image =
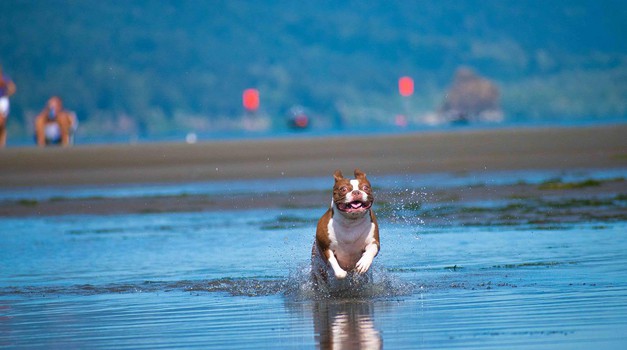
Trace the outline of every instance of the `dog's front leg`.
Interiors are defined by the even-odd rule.
[[[347,276],[347,272],[343,269],[340,266],[332,250],[328,249],[325,253],[326,256],[328,261],[332,268],[337,279],[343,279]]]
[[[372,263],[374,258],[378,252],[378,248],[377,244],[373,242],[367,245],[360,259],[355,266],[355,270],[360,274],[367,272]]]

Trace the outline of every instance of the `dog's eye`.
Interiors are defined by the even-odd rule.
[[[348,192],[348,187],[344,186],[343,185],[340,189],[341,192]]]
[[[369,191],[370,189],[371,188],[367,185],[363,185],[362,188],[363,191]]]

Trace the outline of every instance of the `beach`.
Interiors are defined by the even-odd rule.
[[[129,145],[83,145],[70,148],[56,148],[42,149],[31,147],[0,150],[0,188],[44,186],[95,185],[137,183],[173,183],[218,180],[311,177],[328,176],[336,169],[351,171],[355,166],[372,175],[483,171],[549,169],[619,168],[627,166],[627,124],[582,127],[499,129],[412,133],[377,136],[294,137],[278,139],[242,140],[200,142],[196,144],[174,143],[152,143]]]
[[[60,193],[44,200],[25,197],[0,202],[0,216],[56,215],[73,214],[108,214],[249,209],[304,205],[294,198],[309,197],[308,203],[326,203],[329,190],[314,190],[308,186],[308,179],[330,177],[335,168],[351,174],[353,168],[359,167],[374,178],[385,176],[418,176],[423,175],[483,173],[510,171],[572,171],[588,169],[623,169],[627,167],[627,124],[597,127],[545,129],[541,128],[439,132],[376,136],[359,136],[202,142],[197,144],[161,143],[126,145],[88,145],[69,148],[26,148],[10,149],[0,152],[0,163],[4,164],[0,177],[0,189],[23,191],[55,187]],[[63,188],[110,186],[174,186],[178,184],[197,183],[201,186],[209,187],[230,181],[265,180],[302,179],[302,184],[297,189],[266,194],[223,192],[209,196],[195,193],[158,194],[149,196],[128,194],[118,197],[101,194],[76,198],[66,196]],[[428,191],[446,191],[440,197],[447,198],[463,192],[466,198],[476,198],[478,192],[480,200],[492,200],[517,193],[534,193],[538,196],[536,184],[521,184],[474,189],[446,186],[443,190],[436,180]],[[571,188],[560,193],[571,192],[579,196],[618,193],[624,188],[623,183],[605,182],[593,189]],[[382,193],[383,198],[397,195],[388,190]]]
[[[65,149],[14,148],[0,151],[0,319],[0,347],[55,348],[193,348],[237,349],[255,347],[280,349],[325,348],[535,348],[568,349],[580,347],[624,348],[627,323],[625,263],[627,216],[627,125],[589,127],[465,130],[388,135],[201,142],[197,144],[157,143],[130,145],[83,145]],[[322,292],[311,286],[309,265],[316,222],[329,206],[333,170],[340,168],[348,177],[356,166],[367,172],[375,193],[374,210],[380,225],[381,250],[373,264],[371,282],[349,281],[349,290]]]

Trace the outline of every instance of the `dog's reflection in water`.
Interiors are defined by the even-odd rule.
[[[373,305],[371,302],[350,300],[345,301],[337,300],[315,302],[313,311],[315,337],[320,349],[382,349],[382,339],[379,331],[375,329],[373,313]]]

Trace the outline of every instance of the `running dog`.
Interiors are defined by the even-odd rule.
[[[328,282],[330,277],[339,280],[345,279],[348,274],[363,275],[367,273],[380,248],[378,224],[372,208],[374,198],[370,182],[366,179],[366,174],[358,169],[354,169],[354,179],[344,178],[340,170],[336,170],[333,176],[335,180],[331,206],[318,221],[316,235],[312,251],[312,277],[314,282],[319,284]]]

